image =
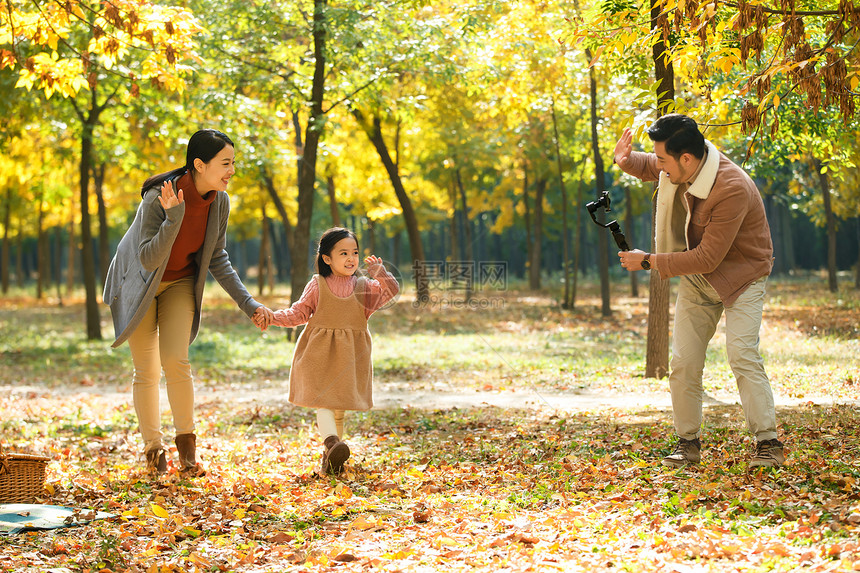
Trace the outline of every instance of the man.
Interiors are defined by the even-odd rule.
[[[702,377],[707,347],[725,310],[728,361],[735,376],[748,427],[756,439],[756,449],[749,467],[772,467],[784,464],[784,446],[777,438],[775,410],[772,392],[758,347],[766,281],[772,269],[772,242],[761,196],[750,177],[702,136],[695,121],[680,113],[661,116],[646,132],[654,143],[654,153],[633,152],[631,130],[626,129],[615,147],[614,162],[625,172],[645,181],[658,181],[657,209],[655,225],[656,253],[640,251],[618,252],[623,267],[629,271],[656,269],[662,279],[681,276],[675,312],[670,382],[677,445],[662,461],[666,466],[679,467],[700,462],[703,389]]]

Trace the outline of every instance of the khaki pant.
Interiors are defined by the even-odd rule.
[[[133,386],[133,398],[145,451],[162,447],[161,417],[159,397],[159,385],[163,369],[165,377],[167,393],[173,418],[176,435],[194,432],[194,391],[190,364],[188,358],[190,334],[195,311],[194,276],[162,283],[154,299],[139,325],[128,339],[134,367]]]
[[[714,333],[724,310],[726,315],[726,342],[728,362],[735,376],[748,428],[758,441],[777,438],[774,400],[759,348],[759,337],[765,293],[766,277],[750,285],[731,307],[725,307],[712,287],[701,275],[682,276],[676,304],[672,351],[670,383],[675,429],[678,436],[685,439],[697,438],[701,430],[703,397],[702,376],[708,344]]]

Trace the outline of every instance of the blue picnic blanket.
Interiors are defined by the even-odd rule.
[[[114,517],[113,514],[87,509],[79,509],[61,506],[33,504],[0,504],[0,535],[8,536],[13,535],[26,531],[52,529],[86,524],[93,520]]]

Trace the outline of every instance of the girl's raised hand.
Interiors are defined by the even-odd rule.
[[[375,277],[383,268],[383,260],[375,255],[368,255],[364,260],[365,265],[367,266],[368,272],[370,275]]]
[[[182,189],[175,193],[173,183],[172,181],[165,181],[162,187],[161,194],[159,200],[163,208],[166,210],[178,205],[184,202],[184,193]]]

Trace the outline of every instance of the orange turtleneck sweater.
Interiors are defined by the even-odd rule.
[[[184,190],[185,211],[179,232],[172,247],[162,281],[171,281],[194,275],[198,271],[195,259],[197,251],[202,247],[204,241],[210,205],[215,199],[217,192],[212,190],[204,196],[200,195],[195,186],[190,172],[187,172],[177,180],[174,191]]]

